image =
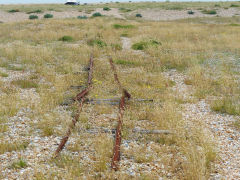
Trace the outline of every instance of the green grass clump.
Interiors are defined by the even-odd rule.
[[[38,13],[43,13],[43,11],[39,9],[35,10],[27,12],[27,14]]]
[[[205,14],[213,15],[217,14],[216,10],[203,10],[202,13]]]
[[[79,16],[76,18],[81,19],[87,19],[87,16]]]
[[[123,25],[119,24],[115,24],[112,26],[116,29],[127,29],[134,28],[134,26],[132,25]]]
[[[159,42],[155,40],[151,40],[147,41],[143,41],[136,43],[132,45],[132,49],[137,50],[143,50],[147,48],[149,46],[156,46],[161,45],[161,42]]]
[[[138,13],[137,15],[136,13],[136,17],[141,18],[142,16],[142,15]]]
[[[240,24],[239,24],[238,24],[233,23],[228,25],[232,26],[240,26]]]
[[[133,61],[124,60],[120,59],[113,61],[117,64],[122,65],[138,65],[138,63]]]
[[[38,88],[38,84],[32,81],[28,80],[14,80],[16,81],[12,81],[12,84],[16,86],[20,86],[19,87],[24,89],[33,88]]]
[[[128,12],[132,11],[132,9],[123,8],[119,8],[120,11],[125,13]]]
[[[33,20],[31,19],[38,19],[38,16],[36,15],[30,15],[29,18],[29,19]]]
[[[0,76],[3,77],[8,77],[8,74],[6,73],[0,72]]]
[[[230,7],[240,7],[239,5],[235,4],[231,4]]]
[[[53,18],[53,15],[51,14],[46,14],[45,13],[44,18]]]
[[[218,112],[225,113],[232,115],[240,115],[240,105],[234,102],[233,99],[229,98],[222,98],[224,99],[219,99],[212,102],[211,105],[211,109]]]
[[[69,42],[74,40],[73,39],[71,36],[70,36],[64,36],[60,38],[59,41]]]
[[[98,17],[102,16],[102,14],[98,12],[95,13],[91,16],[94,17]]]
[[[18,9],[12,9],[7,12],[11,13],[20,12],[20,10]]]
[[[0,154],[4,154],[6,152],[17,151],[21,150],[26,149],[29,143],[27,142],[14,142],[10,143],[6,142],[3,143],[4,142],[0,143]]]
[[[15,169],[19,169],[27,167],[27,163],[22,159],[19,160],[15,162],[13,162],[13,165],[12,163],[11,168]]]
[[[103,7],[103,10],[105,11],[109,11],[112,10],[108,7]]]
[[[99,39],[92,39],[88,41],[87,44],[91,46],[97,45],[99,47],[103,47],[107,46],[107,44],[101,40]]]

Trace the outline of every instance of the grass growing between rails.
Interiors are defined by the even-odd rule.
[[[80,90],[72,89],[71,86],[82,86],[86,85],[88,62],[91,52],[94,56],[93,88],[89,94],[89,98],[98,99],[121,97],[108,62],[108,56],[112,57],[116,65],[120,80],[125,88],[131,93],[134,99],[154,99],[154,103],[138,103],[128,102],[123,121],[123,140],[122,153],[124,165],[117,174],[110,171],[110,165],[113,146],[113,139],[111,134],[93,134],[85,132],[93,128],[114,128],[117,118],[118,107],[106,104],[100,105],[85,104],[80,119],[66,147],[59,158],[52,160],[50,150],[44,149],[43,158],[33,163],[34,167],[33,174],[40,179],[51,177],[80,179],[85,177],[91,179],[93,174],[96,179],[103,177],[107,179],[128,179],[132,176],[126,173],[124,166],[129,169],[133,163],[136,169],[157,163],[165,169],[149,172],[141,172],[141,176],[155,179],[160,176],[167,179],[170,173],[172,179],[208,179],[213,171],[216,156],[215,147],[209,132],[200,124],[194,124],[196,128],[187,128],[187,124],[181,114],[181,103],[175,99],[171,88],[175,83],[161,74],[171,69],[176,69],[180,72],[187,74],[188,78],[185,83],[193,86],[196,99],[205,98],[210,95],[222,101],[221,95],[228,97],[238,97],[237,80],[237,61],[230,61],[232,57],[236,58],[240,55],[239,51],[240,33],[238,27],[221,24],[217,25],[195,24],[184,22],[155,22],[118,20],[104,16],[100,18],[91,18],[87,20],[71,19],[55,19],[31,21],[19,23],[3,24],[0,30],[0,64],[7,72],[9,76],[15,73],[23,74],[27,72],[31,74],[21,80],[15,78],[9,82],[2,81],[0,85],[0,92],[6,93],[1,96],[0,114],[6,121],[26,106],[30,109],[26,115],[32,122],[28,124],[32,131],[29,136],[40,136],[42,141],[48,145],[55,146],[66,131],[77,107],[76,103],[67,107],[60,106],[67,98],[75,96]],[[169,130],[175,133],[170,135],[137,135],[128,130],[136,127],[147,129],[156,129]],[[235,99],[226,99],[225,103],[216,102],[218,109],[237,115],[238,109]],[[24,151],[25,147],[12,143],[1,143],[0,152],[3,153],[20,150]],[[22,104],[19,93],[33,91],[38,98],[37,102],[31,103],[28,99]],[[122,49],[121,35],[125,34],[131,43],[129,50]],[[47,164],[51,167],[43,172],[36,170]],[[3,140],[6,132],[12,131],[9,127],[0,133]],[[30,163],[31,159],[24,159],[26,163]],[[12,67],[21,67],[19,71]],[[27,149],[31,152],[32,144]],[[233,62],[227,65],[224,62]]]

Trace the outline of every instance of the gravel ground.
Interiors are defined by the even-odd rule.
[[[88,14],[83,11],[84,12],[74,11],[67,11],[61,12],[51,11],[47,11],[43,13],[39,14],[35,14],[41,19],[43,18],[44,14],[53,14],[54,18],[62,19],[65,18],[75,18],[78,16],[84,16],[91,17],[93,13],[99,12],[103,15],[114,17],[116,18],[125,19],[118,10],[119,9],[113,8],[109,11],[105,11],[101,8],[97,8],[89,14]],[[30,14],[27,14],[23,12],[10,13],[3,11],[0,10],[0,22],[18,22],[28,20]]]
[[[196,103],[189,103],[183,104],[184,111],[181,113],[186,121],[191,123],[192,122],[204,124],[205,128],[212,132],[216,141],[217,147],[217,151],[219,156],[219,160],[216,165],[215,173],[211,175],[211,179],[240,179],[240,132],[233,127],[233,124],[236,120],[234,116],[229,115],[225,114],[221,114],[211,111],[210,107],[206,100],[202,99]],[[193,91],[192,86],[186,85],[184,83],[185,75],[177,72],[176,69],[168,72],[164,73],[165,77],[166,77],[176,82],[176,86],[172,88],[178,94],[183,94],[183,97],[186,98],[191,97],[191,92]]]
[[[198,10],[193,10],[195,13],[191,15],[187,13],[189,11],[187,10],[165,10],[153,9],[149,9],[140,11],[136,11],[140,13],[141,13],[143,17],[145,20],[162,21],[173,20],[190,18],[203,17],[217,17],[215,16],[226,17],[239,16],[240,14],[240,10],[235,8],[230,8],[228,9],[221,9],[217,10],[217,14],[216,15],[212,15],[204,14],[200,11]],[[130,14],[135,14],[136,12],[133,13]]]

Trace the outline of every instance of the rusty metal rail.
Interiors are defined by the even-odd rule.
[[[118,85],[120,90],[122,91],[122,96],[120,100],[119,106],[118,121],[118,122],[115,135],[115,142],[113,151],[113,155],[111,164],[112,170],[113,168],[116,172],[117,171],[119,167],[120,155],[120,150],[122,135],[122,134],[123,116],[126,104],[126,99],[130,99],[131,97],[130,93],[124,88],[123,87],[119,80],[115,66],[114,66],[112,58],[110,56],[109,61],[110,65],[112,70],[114,74],[114,78]]]
[[[89,65],[88,77],[87,86],[85,89],[78,94],[76,95],[75,100],[78,104],[79,101],[79,104],[78,109],[67,131],[65,136],[62,139],[55,153],[55,157],[57,157],[64,147],[70,136],[72,131],[76,125],[77,121],[78,122],[81,111],[87,95],[92,87],[92,83],[93,65],[93,57],[91,54]]]

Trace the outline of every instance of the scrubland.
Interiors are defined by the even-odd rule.
[[[220,172],[219,164],[224,164],[219,154],[218,137],[208,125],[203,121],[186,118],[186,114],[194,117],[194,110],[185,110],[185,105],[193,105],[204,100],[210,107],[210,114],[230,117],[234,119],[232,123],[225,126],[233,131],[239,131],[240,102],[239,76],[240,71],[240,34],[239,17],[220,18],[199,18],[160,22],[154,21],[147,21],[135,17],[120,19],[105,16],[85,19],[72,18],[68,19],[27,20],[22,22],[0,24],[0,162],[1,178],[65,179],[160,179],[208,179],[219,174],[223,177],[231,177],[228,171]],[[153,99],[153,102],[128,102],[123,121],[123,137],[120,170],[116,172],[112,171],[110,167],[114,140],[112,134],[101,133],[93,134],[87,130],[97,128],[116,128],[118,107],[106,104],[88,104],[84,105],[79,121],[65,148],[59,157],[54,160],[53,155],[61,138],[65,133],[75,111],[77,105],[61,106],[63,102],[76,95],[81,90],[70,87],[86,85],[87,74],[86,69],[91,53],[94,57],[93,87],[88,98],[103,99],[121,97],[118,88],[114,81],[108,61],[109,55],[113,58],[122,84],[131,94],[134,99]],[[182,8],[219,7],[214,4],[225,7],[234,3],[217,3],[172,3],[169,7],[177,5]],[[153,130],[151,129],[169,130],[173,134],[165,135],[153,135],[133,134],[130,129],[137,128]],[[137,9],[151,6],[165,8],[169,3],[159,3],[153,4],[138,3],[122,4],[109,4],[109,7],[126,6]],[[58,8],[62,10],[60,5],[36,5],[35,9]],[[28,5],[16,7],[22,11],[31,11],[35,5]],[[187,94],[180,90],[184,86],[191,92]],[[181,82],[175,81],[179,76],[184,77]],[[10,6],[0,8],[9,10]]]

